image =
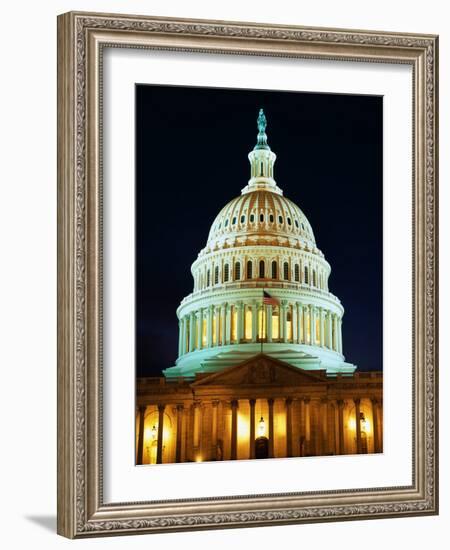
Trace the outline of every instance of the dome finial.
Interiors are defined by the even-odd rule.
[[[257,124],[259,132],[257,138],[257,143],[253,149],[266,149],[271,150],[267,143],[267,136],[265,132],[267,125],[267,121],[266,117],[262,108],[261,108],[258,115]]]

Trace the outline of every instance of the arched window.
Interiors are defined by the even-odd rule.
[[[295,264],[295,281],[298,282],[299,282],[300,278],[300,272],[299,265],[297,264]]]
[[[274,259],[274,261],[272,261],[272,267],[271,265],[272,271],[272,277],[273,279],[277,279],[277,263]]]
[[[264,278],[265,276],[265,263],[262,259],[259,263],[259,278]]]
[[[247,263],[247,279],[252,279],[253,274],[252,273],[252,261],[249,260]]]
[[[264,214],[262,213],[260,213],[260,222],[263,223],[264,221]]]
[[[288,280],[289,278],[289,267],[288,262],[284,262],[283,269],[283,276],[285,280]]]
[[[245,221],[245,215],[241,215],[240,222],[241,220],[241,224],[243,224]]]
[[[270,223],[273,223],[274,222],[274,218],[273,214],[270,214],[269,219]]]
[[[235,225],[237,221],[237,217],[235,217],[237,216],[233,217],[232,221],[232,225]]]
[[[240,262],[236,262],[235,264],[235,268],[234,279],[236,280],[240,280],[241,276],[241,266]]]
[[[283,219],[281,215],[280,216],[279,214],[278,219],[279,224],[282,224],[283,223]]]
[[[211,286],[210,285],[210,271],[208,268],[207,273],[207,287]]]
[[[229,278],[229,265],[227,262],[224,267],[224,282],[228,282]]]
[[[304,279],[306,284],[309,284],[309,277],[308,266],[305,266],[305,275]]]
[[[250,217],[250,223],[253,223],[254,221],[254,214],[251,214]]]
[[[219,268],[220,267],[216,266],[214,272],[214,284],[218,284],[219,282]]]

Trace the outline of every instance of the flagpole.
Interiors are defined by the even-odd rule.
[[[264,319],[265,314],[264,299],[264,288],[263,286],[262,305],[262,318],[261,337],[261,355],[263,352],[263,341],[264,327],[265,317]]]

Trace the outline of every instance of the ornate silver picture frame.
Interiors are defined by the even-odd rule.
[[[438,37],[432,35],[299,27],[295,26],[72,12],[58,16],[58,526],[58,533],[69,538],[111,535],[288,524],[438,514],[438,311],[437,307],[438,225],[437,207],[438,191]],[[103,237],[103,58],[106,48],[141,49],[146,51],[191,52],[206,56],[211,54],[300,59],[407,65],[412,68],[412,171],[411,193],[403,199],[412,203],[412,337],[410,352],[412,359],[412,413],[406,428],[412,431],[411,484],[312,491],[208,496],[204,498],[155,499],[150,493],[144,501],[110,502],[105,500],[104,456],[103,361]]]

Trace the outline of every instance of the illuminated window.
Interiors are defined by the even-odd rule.
[[[207,322],[206,318],[203,318],[202,323],[202,347],[206,347],[207,343]]]
[[[299,282],[300,278],[300,269],[298,264],[295,264],[295,281],[298,282]]]
[[[214,284],[218,284],[219,282],[219,268],[220,267],[216,266],[214,272]]]
[[[283,266],[283,276],[285,280],[288,280],[289,278],[289,267],[288,262],[285,262]]]
[[[258,340],[264,340],[266,337],[266,313],[264,309],[265,308],[259,308],[258,313]]]
[[[229,278],[229,265],[227,262],[224,267],[224,282],[228,282]]]
[[[263,260],[262,259],[259,263],[259,278],[264,278],[265,274],[265,264]]]
[[[292,323],[292,306],[289,306],[286,315],[286,338],[288,341],[292,341],[292,334],[293,330]]]
[[[247,263],[247,279],[252,279],[252,263],[253,262],[249,261]]]
[[[272,339],[274,340],[278,340],[280,336],[279,329],[280,325],[279,324],[279,310],[277,306],[274,306],[272,310]]]
[[[272,271],[272,278],[275,279],[277,278],[277,263],[274,259],[274,261],[272,261],[272,267],[271,265]]]
[[[252,310],[250,306],[245,306],[244,327],[244,335],[246,340],[251,340],[252,338]]]
[[[237,311],[235,306],[232,306],[231,309],[231,342],[236,344],[237,340]]]
[[[239,280],[241,277],[241,266],[240,262],[236,262],[235,265],[235,271],[234,278],[235,280]]]
[[[213,345],[216,345],[217,343],[217,334],[216,330],[217,324],[217,313],[215,312],[213,313],[212,326],[212,331],[213,341]]]

